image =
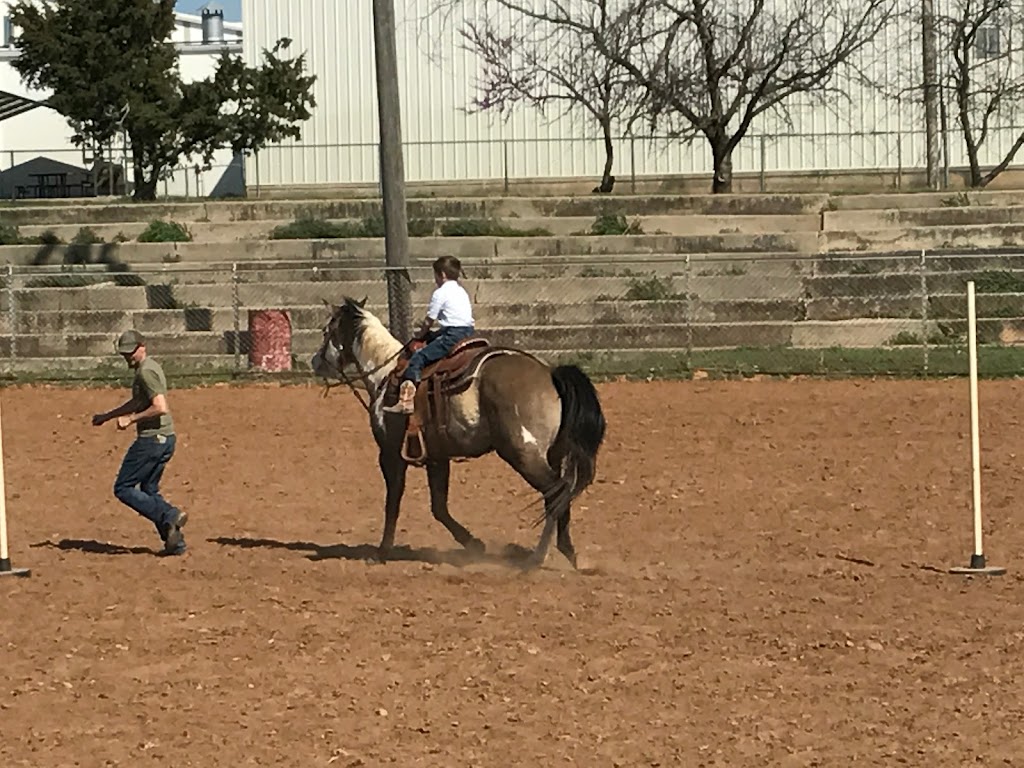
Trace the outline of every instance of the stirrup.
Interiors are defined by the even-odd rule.
[[[419,428],[414,431],[407,430],[403,437],[401,456],[407,463],[418,466],[425,463],[427,456],[427,452],[425,443],[422,432]]]

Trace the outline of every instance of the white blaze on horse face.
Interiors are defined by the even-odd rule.
[[[339,352],[334,343],[329,341],[324,347],[324,353],[320,363],[326,362],[335,373],[340,372],[339,357],[340,357]]]

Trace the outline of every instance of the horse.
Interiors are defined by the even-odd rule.
[[[425,462],[432,514],[471,555],[482,556],[486,545],[450,515],[448,508],[450,461],[466,461],[495,452],[541,495],[545,509],[537,524],[545,523],[537,544],[520,565],[529,570],[545,563],[553,535],[557,532],[557,549],[576,570],[577,557],[570,533],[571,504],[595,479],[598,452],[605,438],[606,422],[597,392],[590,378],[576,365],[551,366],[534,356],[514,347],[485,346],[474,364],[468,387],[458,393],[446,395],[443,425],[425,419],[422,426],[429,455]],[[310,361],[313,374],[335,386],[347,384],[369,413],[371,430],[379,451],[378,462],[386,487],[383,531],[378,550],[378,561],[386,563],[392,551],[409,461],[402,454],[409,416],[382,410],[392,372],[407,349],[366,306],[366,298],[359,302],[346,295],[338,306],[324,300],[330,310],[321,345]],[[354,385],[361,380],[369,399],[368,405]],[[354,367],[358,373],[353,380],[344,371]],[[431,371],[425,369],[422,387]]]

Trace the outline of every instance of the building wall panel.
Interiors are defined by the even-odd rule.
[[[509,12],[491,2],[466,0],[449,19],[429,11],[437,0],[395,0],[406,177],[411,181],[540,177],[598,176],[604,164],[603,147],[596,127],[578,115],[541,114],[530,108],[517,109],[507,120],[492,114],[467,114],[479,69],[474,56],[460,46],[457,30],[461,20],[479,7],[503,23],[510,23]],[[258,160],[261,185],[364,183],[377,181],[377,113],[371,0],[350,0],[342,5],[330,0],[243,0],[244,48],[249,61],[280,36],[293,38],[292,54],[306,52],[311,71],[317,74],[317,107],[300,140],[265,149]],[[858,65],[886,86],[885,90],[860,81],[852,70],[840,73],[836,94],[828,94],[825,104],[792,103],[787,120],[769,113],[758,117],[734,156],[735,171],[781,171],[921,167],[925,158],[923,111],[910,87],[921,79],[920,27],[910,13],[889,25],[858,57]],[[621,181],[631,174],[710,173],[712,159],[704,141],[621,139],[617,141],[615,173]],[[996,162],[1018,133],[1011,126],[996,132],[983,153],[984,163]],[[965,163],[965,154],[955,124],[950,127],[951,164]],[[902,0],[906,11],[919,7],[915,0]],[[249,179],[254,179],[254,163],[250,161]],[[940,10],[952,0],[938,0]]]

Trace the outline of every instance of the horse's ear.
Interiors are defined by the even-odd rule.
[[[368,300],[368,295],[364,297],[363,301],[357,302],[359,307],[361,308],[365,308],[365,306]]]

